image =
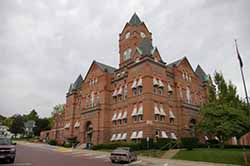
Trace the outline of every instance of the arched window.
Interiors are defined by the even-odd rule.
[[[125,61],[131,58],[132,49],[130,48],[129,48],[125,50],[123,55],[124,61]]]
[[[186,93],[187,103],[190,104],[191,104],[191,97],[190,88],[188,86],[186,89]]]

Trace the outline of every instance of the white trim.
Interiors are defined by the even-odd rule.
[[[168,137],[165,131],[161,131],[161,137],[164,138],[168,138]]]
[[[121,120],[122,118],[122,112],[119,112],[118,116],[117,116],[116,120]]]
[[[132,116],[137,116],[137,106],[135,105],[133,109],[133,111],[131,115]]]
[[[155,86],[159,86],[159,84],[156,78],[153,78],[153,85]]]
[[[175,118],[175,115],[174,114],[170,109],[169,114],[169,118]]]
[[[117,116],[116,112],[113,114],[112,121],[115,121],[116,120],[116,116]]]
[[[143,131],[139,131],[137,135],[137,139],[143,138]]]
[[[120,87],[118,92],[117,95],[122,95],[122,89],[124,88]]]
[[[166,116],[166,114],[164,110],[162,105],[160,105],[160,115],[165,116]]]
[[[130,138],[132,139],[136,139],[137,137],[137,132],[135,131],[133,131]]]
[[[66,123],[64,127],[66,129],[70,128],[70,124],[71,126],[70,122],[68,123]]]
[[[159,87],[164,88],[164,85],[162,81],[160,80],[158,80],[159,84]]]
[[[127,117],[127,111],[124,111],[122,118],[122,119],[126,119]]]
[[[173,92],[173,90],[170,84],[168,84],[168,92]]]
[[[135,78],[131,87],[132,89],[136,88],[137,82]]]
[[[177,138],[175,134],[176,133],[170,133],[170,138],[175,139],[176,141]]]
[[[121,136],[121,140],[126,140],[127,138],[127,133],[123,133],[122,138]]]
[[[115,90],[112,95],[112,97],[118,96],[117,95],[117,90]]]
[[[143,111],[144,113],[143,108],[143,104],[140,104],[140,106],[138,110],[137,115],[143,115]]]
[[[140,78],[137,83],[137,87],[142,87],[143,86],[142,83],[142,78]]]
[[[110,140],[113,141],[115,140],[116,136],[116,134],[113,134]]]
[[[122,135],[120,134],[122,133],[118,133],[115,140],[121,140]]]
[[[74,128],[79,128],[80,126],[80,122],[77,121],[74,126]]]
[[[154,114],[156,115],[160,115],[160,112],[158,106],[157,108],[157,104],[155,104],[154,107]]]

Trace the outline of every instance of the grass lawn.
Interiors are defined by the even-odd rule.
[[[219,163],[232,164],[243,165],[244,163],[243,156],[243,152],[245,152],[246,151],[249,155],[250,153],[250,149],[246,150],[240,149],[220,149],[212,148],[208,149],[202,148],[198,148],[200,149],[186,150],[181,150],[172,158],[175,159],[188,160],[195,161],[199,161],[210,162]]]
[[[136,154],[140,156],[144,156],[151,157],[159,158],[167,151],[155,150],[139,150],[141,151],[136,151]]]

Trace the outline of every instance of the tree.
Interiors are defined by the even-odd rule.
[[[36,124],[37,124],[35,128],[34,129],[34,134],[37,136],[39,136],[41,131],[48,130],[50,130],[51,129],[50,124],[50,122],[48,118],[40,118],[42,119],[39,118]]]
[[[209,92],[208,103],[204,105],[201,109],[201,115],[202,119],[200,123],[200,128],[202,131],[211,135],[215,135],[220,138],[222,144],[230,138],[234,136],[239,138],[246,133],[249,129],[249,119],[245,110],[246,108],[244,102],[240,100],[239,96],[237,94],[237,89],[229,80],[228,84],[221,73],[216,72],[214,76],[214,81],[210,78],[208,85],[209,86],[208,90]]]
[[[13,122],[10,128],[10,133],[11,131],[14,135],[15,133],[15,137],[17,134],[23,134],[24,132],[24,121],[22,116],[20,115],[14,115],[13,118]]]
[[[24,115],[24,120],[27,121],[32,120],[36,122],[37,122],[37,121],[39,118],[38,114],[34,108],[32,111],[31,109],[31,111],[28,115]]]
[[[54,124],[54,120],[55,114],[61,113],[64,112],[64,104],[59,104],[53,107],[53,109],[52,114],[51,112],[52,116],[50,119],[49,118],[51,129]]]
[[[0,116],[0,124],[4,124],[3,123],[6,118],[7,117],[5,117],[1,115]]]
[[[59,104],[55,106],[54,107],[52,112],[52,116],[54,116],[54,114],[63,112],[64,110],[64,105],[63,104]]]
[[[10,117],[6,118],[3,122],[3,125],[7,126],[9,129],[11,127],[14,119],[13,115],[12,117]]]

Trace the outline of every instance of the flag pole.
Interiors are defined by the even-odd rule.
[[[247,108],[249,109],[249,100],[246,86],[245,79],[243,71],[243,63],[239,53],[237,42],[236,38],[235,41],[235,43],[237,55],[239,60],[240,65],[240,69],[243,83],[245,93],[247,104]],[[250,109],[248,112],[248,115],[249,113]]]

